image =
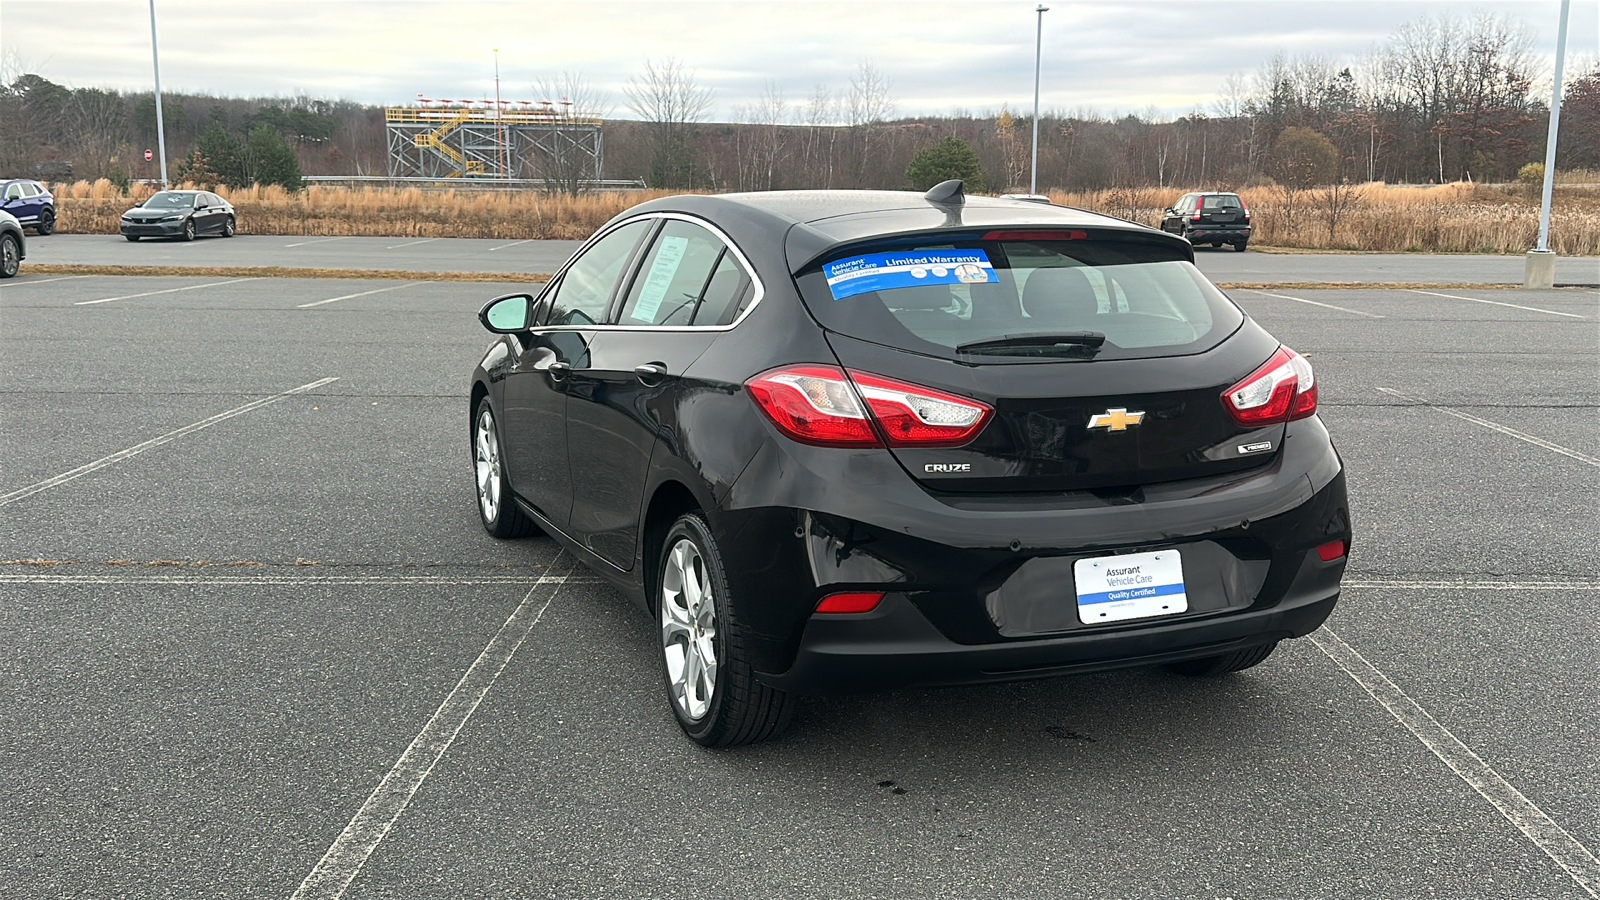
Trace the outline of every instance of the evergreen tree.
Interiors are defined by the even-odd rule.
[[[943,181],[960,178],[969,192],[981,192],[985,189],[981,164],[976,154],[967,143],[949,134],[937,144],[924,148],[913,157],[905,174],[915,189],[924,191]]]

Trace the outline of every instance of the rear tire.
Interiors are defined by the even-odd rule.
[[[1214,656],[1167,664],[1165,668],[1177,674],[1193,677],[1214,677],[1250,668],[1266,660],[1274,651],[1278,644],[1274,642]]]
[[[21,258],[21,244],[15,235],[8,233],[0,235],[0,278],[10,278],[15,276],[19,270]]]
[[[225,238],[232,238],[236,233],[236,224],[234,216],[229,216],[226,220],[220,235]]]
[[[656,609],[665,684],[673,713],[686,736],[705,747],[739,746],[767,740],[781,734],[792,721],[794,698],[757,680],[746,655],[744,628],[737,618],[720,552],[706,522],[697,511],[682,515],[666,534],[656,577]]]
[[[479,399],[474,415],[472,434],[472,447],[477,497],[480,520],[488,533],[497,538],[505,539],[520,538],[532,532],[535,526],[533,521],[517,506],[505,475],[502,448],[495,419],[487,397]]]
[[[41,236],[47,236],[53,234],[55,227],[55,215],[52,209],[46,209],[41,212],[36,229],[36,233]]]
[[[1236,252],[1246,252],[1247,242],[1241,241],[1233,244],[1233,247]]]

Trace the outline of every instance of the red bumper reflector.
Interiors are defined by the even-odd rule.
[[[1346,543],[1342,540],[1338,540],[1326,543],[1317,547],[1317,552],[1321,560],[1325,562],[1330,562],[1346,555]]]
[[[824,598],[816,607],[816,613],[862,613],[871,611],[878,605],[884,595],[883,592],[846,592],[832,594]]]

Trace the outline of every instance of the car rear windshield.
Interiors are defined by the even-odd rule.
[[[1203,197],[1203,209],[1236,209],[1243,207],[1237,195],[1214,195]]]
[[[796,277],[805,304],[826,329],[861,340],[975,364],[1148,358],[1204,352],[1235,332],[1244,315],[1187,260],[1182,248],[1114,237],[1092,238],[1084,231],[1063,232],[1024,232],[932,238],[919,243],[854,248],[825,258]]]

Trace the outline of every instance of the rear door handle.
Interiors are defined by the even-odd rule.
[[[669,373],[665,363],[653,362],[636,366],[634,370],[640,382],[647,386],[653,386],[657,384]]]

